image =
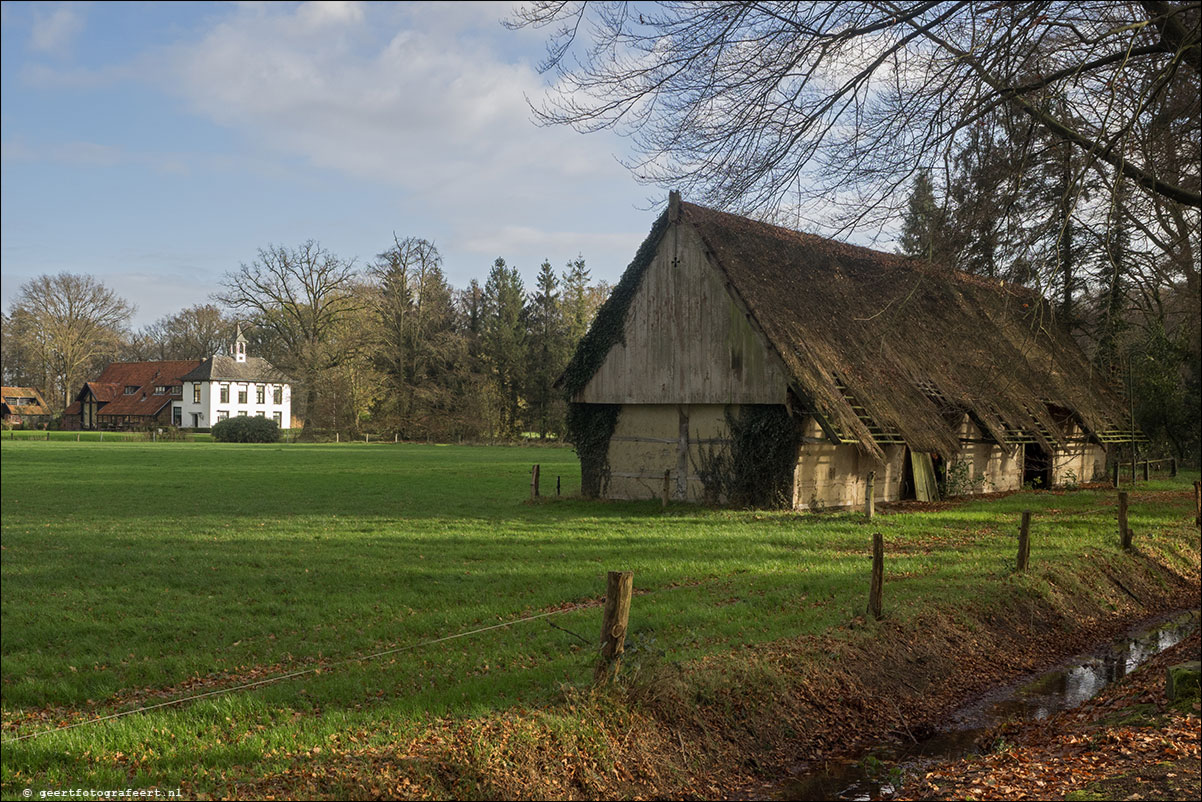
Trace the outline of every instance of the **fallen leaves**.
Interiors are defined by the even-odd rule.
[[[1163,668],[1199,650],[1199,636],[1196,631],[1192,637],[1144,665],[1141,669],[1075,710],[1066,711],[1043,720],[1002,726],[993,733],[1008,746],[1003,750],[930,767],[899,799],[942,799],[960,797],[1005,800],[1062,798],[1100,783],[1109,783],[1108,788],[1122,790],[1122,798],[1197,798],[1199,790],[1199,762],[1202,758],[1202,733],[1196,711],[1184,712],[1169,707],[1163,695]],[[1187,792],[1179,797],[1172,795],[1183,775]],[[1165,770],[1166,760],[1171,766],[1184,766],[1187,770]]]

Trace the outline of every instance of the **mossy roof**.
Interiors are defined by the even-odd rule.
[[[1090,434],[1124,427],[1123,405],[1101,380],[1077,344],[1052,315],[1048,303],[1028,289],[682,202],[679,220],[697,230],[713,262],[727,277],[732,294],[745,306],[769,348],[779,355],[800,398],[844,438],[880,455],[883,431],[906,442],[912,449],[952,455],[959,450],[959,413],[967,412],[990,437],[1005,445],[1020,437],[1055,446],[1066,412]],[[585,386],[613,344],[622,340],[625,315],[668,222],[662,215],[581,345],[560,382],[570,397]]]

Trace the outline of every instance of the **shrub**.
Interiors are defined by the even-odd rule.
[[[273,420],[259,416],[236,416],[218,422],[212,427],[211,432],[213,439],[220,442],[264,443],[271,443],[278,442],[280,438],[280,428]]]

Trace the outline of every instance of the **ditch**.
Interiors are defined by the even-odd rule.
[[[1075,708],[1124,677],[1146,661],[1187,638],[1199,625],[1199,610],[1186,610],[1148,620],[1129,630],[1127,634],[1070,659],[1055,668],[985,694],[950,715],[937,734],[906,744],[881,744],[855,757],[799,767],[800,775],[782,785],[775,797],[786,799],[832,800],[888,800],[901,791],[902,778],[922,774],[926,767],[992,748],[985,735],[997,724],[1018,719],[1040,720],[1060,711]]]

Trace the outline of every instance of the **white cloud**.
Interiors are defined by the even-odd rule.
[[[61,55],[68,51],[75,39],[84,28],[84,17],[72,8],[61,5],[48,14],[41,11],[35,14],[30,36],[30,47],[35,50],[52,54]]]
[[[497,22],[503,7],[491,3],[469,15],[456,6],[415,4],[394,9],[331,8],[286,10],[257,6],[217,25],[195,43],[173,53],[172,83],[198,113],[245,133],[273,149],[302,156],[312,164],[458,203],[475,194],[522,196],[532,184],[604,176],[625,176],[599,141],[561,129],[540,129],[532,125],[525,96],[541,93],[541,79],[529,64],[502,60],[489,45],[488,37],[505,36]],[[426,25],[432,13],[455,9],[440,25]],[[340,23],[314,27],[315,18]],[[396,31],[388,38],[381,38],[380,31]],[[422,25],[414,25],[413,14],[422,18]]]
[[[598,233],[563,231],[549,231],[523,226],[503,226],[492,228],[485,228],[466,238],[462,243],[464,249],[471,252],[494,256],[500,254],[519,252],[545,252],[546,256],[553,259],[565,256],[574,256],[576,251],[587,253],[612,250],[623,251],[630,248],[632,242],[637,243],[642,234],[638,232],[616,233]]]
[[[363,10],[362,3],[342,0],[325,0],[302,3],[297,12],[297,17],[306,27],[315,28],[323,28],[330,24],[339,25],[357,23],[363,20]]]

